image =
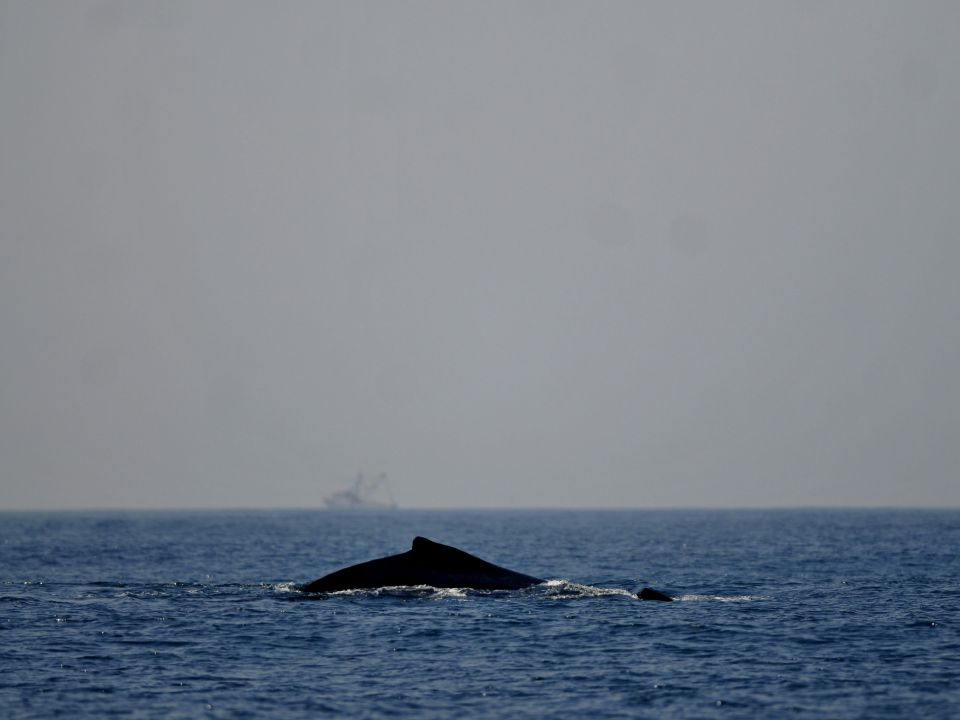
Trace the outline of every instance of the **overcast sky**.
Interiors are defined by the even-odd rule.
[[[758,2],[107,2],[0,0],[0,508],[312,507],[359,472],[388,473],[394,494],[404,507],[960,505],[960,3],[924,1]]]

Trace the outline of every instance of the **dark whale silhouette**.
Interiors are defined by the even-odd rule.
[[[542,583],[543,579],[517,572],[498,566],[458,549],[419,536],[414,538],[410,551],[365,562],[336,571],[300,587],[303,592],[332,592],[357,589],[368,589],[391,586],[409,586],[424,585],[439,588],[468,588],[484,590],[515,590]],[[674,599],[651,588],[644,588],[636,596],[641,600],[671,601]]]
[[[637,595],[638,599],[652,601],[664,601],[668,602],[673,601],[673,598],[665,594],[651,588],[645,586]]]
[[[426,585],[439,588],[469,588],[487,590],[515,590],[544,582],[542,579],[510,570],[490,563],[456,548],[438,543],[419,536],[414,539],[410,551],[365,562],[336,571],[301,587],[304,592],[331,592],[354,589],[364,589],[392,586]]]

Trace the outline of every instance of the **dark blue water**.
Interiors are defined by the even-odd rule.
[[[440,512],[402,511],[382,514],[303,512],[0,514],[0,704],[6,717],[65,715],[352,717],[758,717],[960,717],[960,511],[810,511]],[[491,592],[396,589],[308,598],[293,587],[350,563],[405,550],[418,533],[503,565],[554,581],[522,592]],[[646,584],[667,591],[681,602],[644,604],[630,595]]]

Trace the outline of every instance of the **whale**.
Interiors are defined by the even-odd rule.
[[[483,590],[515,590],[542,583],[543,579],[510,570],[481,559],[462,550],[418,536],[413,539],[411,549],[405,552],[364,562],[338,570],[302,586],[300,590],[311,593],[398,586],[411,586],[424,585],[439,588],[467,588]]]
[[[408,551],[364,562],[338,570],[299,587],[301,591],[309,593],[327,593],[351,590],[401,586],[430,586],[436,588],[467,588],[481,590],[516,590],[544,583],[543,579],[498,566],[457,548],[417,536]],[[672,601],[672,597],[646,586],[636,596],[639,600]]]
[[[644,587],[637,595],[638,600],[651,601],[672,602],[673,598],[666,594],[649,587]]]

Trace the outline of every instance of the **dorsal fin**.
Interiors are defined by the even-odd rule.
[[[463,563],[485,562],[457,548],[433,541],[418,535],[413,541],[411,551],[414,555],[432,562],[448,563],[452,562]]]
[[[443,547],[441,545],[421,536],[416,536],[413,540],[411,550],[418,552],[428,552],[439,547]]]

